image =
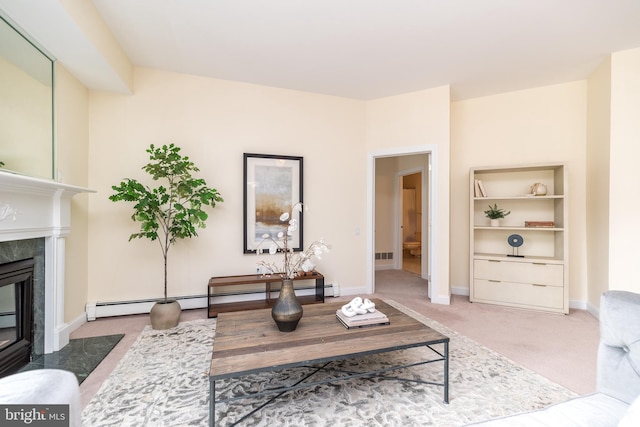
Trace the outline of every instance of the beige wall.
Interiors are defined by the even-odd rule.
[[[432,277],[431,300],[443,303],[448,302],[450,297],[449,264],[449,175],[450,94],[448,85],[437,88],[369,101],[366,105],[366,144],[369,154],[384,156],[395,151],[422,151],[429,147],[436,147],[431,157],[434,164],[433,181],[433,213],[432,246],[436,259],[431,267]]]
[[[610,153],[611,99],[611,62],[609,58],[591,75],[588,81],[588,132],[586,158],[587,174],[586,178],[587,222],[587,249],[588,301],[591,306],[598,307],[600,295],[609,288],[609,217]]]
[[[56,166],[57,174],[62,182],[87,188],[88,182],[89,116],[88,118],[89,91],[81,84],[60,64],[56,63],[55,101],[56,133]],[[71,199],[71,232],[66,239],[65,288],[65,322],[72,322],[84,313],[89,280],[88,263],[88,194],[78,194]]]
[[[243,152],[304,156],[304,233],[306,243],[323,236],[333,249],[318,262],[318,270],[326,275],[328,283],[339,282],[343,290],[365,287],[365,228],[366,174],[364,134],[364,105],[361,101],[145,69],[134,69],[134,92],[132,96],[92,92],[90,102],[90,186],[98,192],[89,196],[90,228],[89,301],[119,301],[162,296],[162,257],[157,243],[144,240],[127,241],[129,234],[136,231],[136,225],[130,219],[131,207],[124,203],[112,203],[107,198],[112,192],[111,187],[125,177],[145,179],[141,168],[148,160],[145,150],[151,144],[177,143],[196,164],[209,185],[218,189],[225,201],[210,212],[207,229],[199,231],[199,238],[178,242],[169,253],[169,294],[175,296],[205,294],[208,277],[256,272],[257,256],[243,254]]]
[[[448,86],[440,88],[366,102],[145,69],[135,69],[133,96],[94,92],[90,94],[89,186],[99,191],[89,196],[89,248],[87,301],[117,301],[161,296],[161,255],[156,244],[144,241],[127,242],[128,235],[135,230],[128,206],[109,202],[110,186],[129,176],[140,179],[148,145],[176,142],[195,160],[210,185],[219,189],[226,201],[213,211],[208,226],[197,240],[179,242],[170,255],[170,295],[203,295],[208,276],[255,272],[255,257],[242,255],[242,152],[305,156],[305,241],[322,236],[333,245],[333,251],[318,264],[330,282],[339,282],[345,293],[366,287],[366,198],[368,153],[438,146],[438,170],[435,201],[440,231],[433,248],[440,253],[438,299],[447,299],[451,288],[457,293],[468,291],[468,169],[473,166],[547,162],[565,162],[570,169],[570,299],[597,305],[606,266],[587,269],[587,248],[595,248],[608,236],[600,235],[587,246],[587,235],[594,233],[591,221],[587,227],[587,210],[593,214],[594,199],[587,204],[587,169],[602,165],[595,160],[607,155],[599,145],[606,122],[606,75],[581,81],[450,103]],[[611,167],[634,157],[635,144],[630,143],[637,131],[632,120],[625,120],[625,112],[637,109],[632,96],[635,92],[635,68],[638,54],[636,50],[613,55],[612,74],[611,116],[612,153]],[[627,193],[611,191],[619,205],[629,203]],[[629,276],[618,263],[610,278]],[[613,177],[618,182],[628,182],[628,170]],[[617,245],[630,254],[631,250],[612,238],[610,249]],[[595,85],[604,85],[604,93],[594,94]],[[620,227],[616,231],[622,237],[630,228]],[[73,313],[81,303],[71,302]],[[81,95],[73,108],[82,105]],[[604,219],[594,217],[597,225]]]
[[[637,242],[640,237],[640,222],[637,215],[640,210],[640,200],[637,196],[640,179],[640,168],[638,162],[640,153],[640,48],[613,54],[611,58],[611,91],[610,186],[609,209],[609,288],[640,292]]]
[[[489,166],[499,166],[551,162],[564,162],[568,165],[570,193],[569,201],[570,211],[569,249],[570,253],[570,299],[585,301],[587,296],[586,257],[585,174],[586,122],[586,103],[587,89],[586,80],[564,84],[513,92],[451,103],[452,132],[451,137],[451,246],[452,260],[456,260],[456,268],[451,269],[451,281],[457,292],[468,292],[469,280],[469,266],[467,261],[469,254],[469,199],[468,176],[470,167]]]
[[[383,252],[394,252],[395,221],[394,216],[394,208],[397,204],[396,198],[397,192],[395,177],[397,170],[397,157],[384,157],[376,159],[375,168],[375,203],[374,252],[378,253]],[[376,265],[381,266],[389,266],[393,265],[393,260],[376,260]]]

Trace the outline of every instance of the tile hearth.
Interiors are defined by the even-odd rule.
[[[21,369],[21,372],[39,369],[60,369],[73,372],[76,376],[79,383],[82,383],[88,376],[109,353],[120,341],[124,337],[124,333],[105,336],[71,339],[68,345],[62,349],[52,353],[39,356],[33,359],[28,365]]]

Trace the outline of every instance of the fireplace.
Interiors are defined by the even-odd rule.
[[[32,308],[33,304],[33,286],[34,258],[7,263],[0,265],[0,377],[14,373],[31,361],[33,343],[33,336],[32,332],[33,322]]]
[[[31,299],[31,313],[24,316],[31,318],[30,331],[21,321],[16,320],[16,335],[14,344],[5,343],[1,348],[30,346],[29,356],[47,354],[61,349],[68,343],[72,325],[65,323],[64,294],[65,239],[71,230],[71,198],[76,194],[92,191],[87,189],[48,180],[30,177],[0,170],[0,265],[19,263],[32,263],[30,279],[20,272],[15,278],[10,272],[3,280],[0,275],[0,287],[10,289],[6,300],[20,300],[19,308],[26,304],[26,299]],[[7,313],[5,319],[10,325],[12,308],[5,308],[0,302],[0,311]],[[0,372],[11,367],[7,368],[0,361]],[[5,297],[0,295],[0,300],[4,301]]]

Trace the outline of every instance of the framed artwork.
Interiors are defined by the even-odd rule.
[[[280,216],[285,212],[291,213],[293,204],[303,201],[303,157],[244,153],[244,254],[256,253],[256,249],[262,240],[265,233],[271,235],[275,240],[279,231],[286,231],[288,224],[280,221]],[[298,228],[290,238],[288,244],[295,251],[301,251],[303,247],[303,220],[301,212],[292,212],[293,216],[298,222]]]

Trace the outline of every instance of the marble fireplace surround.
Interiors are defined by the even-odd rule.
[[[8,262],[13,257],[33,256],[36,260],[36,270],[39,262],[43,267],[40,273],[34,272],[36,276],[34,284],[34,320],[36,331],[34,338],[34,352],[45,354],[60,350],[69,342],[70,327],[64,322],[64,297],[65,237],[71,232],[71,198],[76,194],[93,191],[85,188],[59,183],[54,181],[30,177],[0,170],[0,250],[0,262]]]

